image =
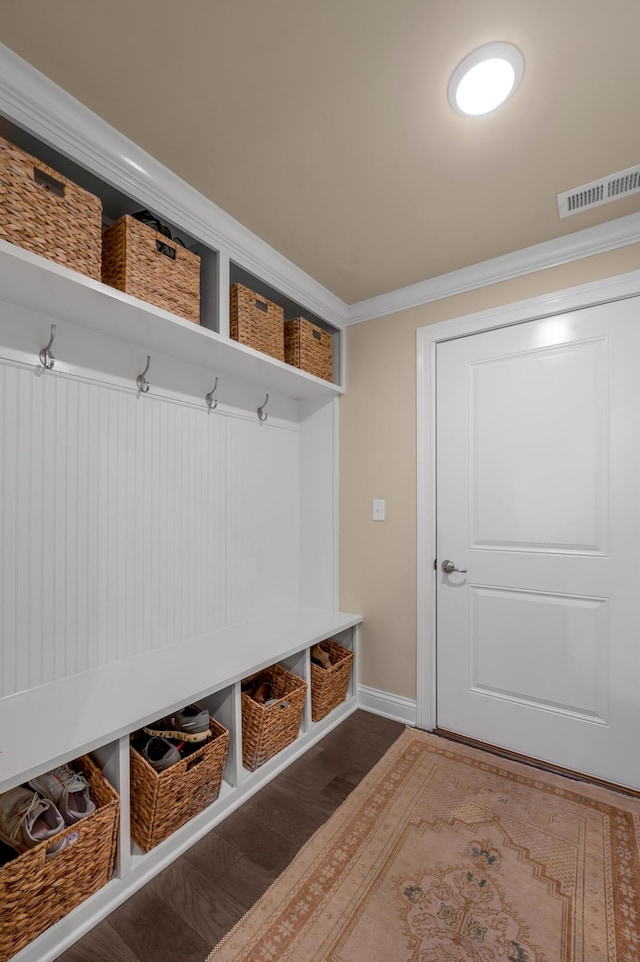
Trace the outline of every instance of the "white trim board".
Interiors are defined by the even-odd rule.
[[[349,305],[225,212],[5,46],[0,43],[0,110],[5,116],[117,188],[127,191],[136,199],[177,224],[221,254],[224,265],[230,259],[339,328],[369,320],[569,262],[640,242],[640,212],[510,253]]]
[[[488,286],[640,242],[640,213],[634,213],[600,225],[582,230],[408,286],[350,305],[345,325],[349,326]]]
[[[640,295],[640,270],[476,313],[419,328],[416,333],[417,421],[417,649],[417,727],[429,730],[436,728],[436,575],[433,565],[436,554],[436,427],[435,419],[436,355],[437,343],[452,339]]]
[[[416,726],[416,701],[400,696],[358,684],[357,689],[357,699],[358,707],[364,710],[402,723],[412,727]]]

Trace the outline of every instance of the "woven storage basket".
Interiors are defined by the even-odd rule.
[[[273,697],[279,700],[268,707],[255,701],[245,692],[241,693],[242,711],[242,751],[243,765],[252,772],[296,739],[298,735],[305,702],[307,685],[303,680],[278,665],[274,665],[243,680],[243,685],[259,675],[267,675],[271,683]]]
[[[329,668],[325,669],[311,661],[311,686],[312,718],[314,722],[319,721],[346,699],[347,692],[353,663],[353,652],[340,645],[332,639],[328,639],[320,643],[320,647],[329,654],[333,665]]]
[[[300,317],[284,322],[285,362],[323,379],[332,381],[332,335],[328,332],[304,318]]]
[[[146,852],[164,840],[218,797],[229,745],[229,732],[211,717],[210,726],[212,736],[196,751],[159,774],[134,748],[130,747],[131,783],[131,833],[137,844]]]
[[[284,362],[284,312],[283,308],[240,284],[236,283],[231,286],[230,311],[230,334],[231,338]]]
[[[124,215],[106,230],[102,237],[102,281],[109,285],[196,323],[200,323],[200,257],[129,215]]]
[[[102,205],[99,198],[86,191],[27,153],[4,139],[0,138],[0,237],[44,257],[99,280],[101,275],[100,266]]]
[[[89,783],[92,797],[97,807],[95,812],[48,840],[0,867],[0,962],[4,962],[107,883],[111,877],[114,866],[119,807],[119,796],[87,755],[72,765],[83,771]],[[46,860],[46,851],[64,836],[70,837],[67,846]]]

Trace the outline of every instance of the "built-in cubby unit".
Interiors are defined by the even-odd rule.
[[[0,239],[0,793],[88,752],[121,796],[116,872],[108,884],[16,955],[16,962],[50,962],[101,918],[186,849],[355,709],[359,615],[338,610],[338,403],[344,388],[344,345],[338,300],[136,147],[4,49],[0,55],[0,134],[102,198],[106,223],[136,209],[149,208],[202,257],[202,324],[195,324]],[[202,702],[231,735],[219,798],[147,854],[131,842],[129,735],[153,720],[193,702]],[[298,738],[253,773],[242,767],[241,679],[277,662],[310,683],[309,648],[330,636],[355,653],[347,700],[315,724],[308,693]],[[283,305],[288,316],[302,315],[333,334],[333,384],[230,340],[229,285],[238,280]],[[43,364],[40,354],[48,344],[54,363]]]
[[[223,340],[229,340],[229,292],[231,284],[240,283],[283,306],[286,319],[302,316],[331,333],[333,340],[333,382],[339,389],[343,382],[342,334],[340,326],[328,321],[312,307],[283,290],[270,279],[261,277],[240,261],[241,252],[236,251],[233,259],[222,250],[217,249],[212,238],[207,237],[206,223],[192,222],[187,226],[170,199],[155,204],[133,189],[126,191],[115,184],[105,180],[7,118],[0,115],[0,135],[101,199],[103,211],[103,225],[108,226],[124,214],[131,214],[150,204],[149,208],[169,230],[172,238],[178,237],[185,246],[200,256],[200,331],[219,334]],[[283,362],[272,361],[286,369],[291,367]],[[304,373],[293,369],[294,374]],[[145,305],[155,311],[153,305]]]
[[[359,616],[300,608],[283,611],[167,648],[123,664],[118,662],[0,700],[0,731],[14,733],[3,745],[1,792],[88,752],[120,795],[120,821],[115,873],[110,883],[14,956],[20,962],[42,962],[56,957],[80,935],[185,850],[356,709],[352,686],[346,700],[318,724],[311,721],[310,686],[298,738],[253,773],[243,767],[240,684],[244,676],[276,662],[310,683],[309,652],[314,643],[330,636],[355,653],[352,681],[356,674]],[[219,797],[159,845],[145,853],[130,839],[130,734],[164,713],[195,701],[203,705],[230,733],[229,750]]]

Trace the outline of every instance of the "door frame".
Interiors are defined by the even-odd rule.
[[[640,270],[539,296],[418,328],[416,332],[417,426],[417,684],[416,721],[418,729],[433,730],[436,726],[436,599],[437,576],[434,566],[436,550],[436,350],[438,343],[457,338],[540,319],[563,313],[640,295]]]

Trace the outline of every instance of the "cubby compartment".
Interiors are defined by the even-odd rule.
[[[5,962],[108,883],[114,870],[119,809],[119,796],[89,755],[71,762],[71,767],[83,774],[88,783],[95,811],[63,829],[57,834],[0,865],[0,962]]]
[[[312,722],[319,722],[346,700],[350,682],[354,657],[352,651],[341,645],[333,638],[323,640],[310,650],[310,660]],[[317,660],[314,656],[314,651],[320,656]],[[318,647],[322,652],[317,652]]]
[[[332,374],[331,383],[341,384],[341,331],[298,302],[283,294],[274,287],[235,263],[231,261],[229,278],[231,287],[238,284],[256,294],[268,302],[278,305],[282,308],[285,323],[300,318],[304,318],[314,327],[324,332],[331,337],[331,364]],[[295,367],[291,361],[288,366]]]
[[[143,851],[147,852],[167,838],[218,798],[227,756],[230,733],[210,715],[209,726],[211,736],[201,743],[194,743],[191,751],[188,744],[183,748],[184,756],[165,770],[157,771],[142,754],[142,748],[149,738],[143,731],[133,736],[130,748],[131,772],[131,837]]]
[[[279,664],[274,664],[242,680],[242,754],[244,767],[251,771],[255,771],[289,745],[298,737],[305,707],[307,683],[302,679]]]

